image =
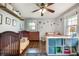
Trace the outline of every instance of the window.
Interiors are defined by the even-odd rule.
[[[72,16],[68,18],[67,19],[67,35],[76,35],[77,23],[77,15],[73,15],[75,16]]]
[[[33,22],[29,22],[28,26],[31,30],[35,30],[35,23]]]

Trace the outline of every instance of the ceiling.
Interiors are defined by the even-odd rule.
[[[55,3],[52,5],[47,8],[49,8],[55,10],[55,12],[53,13],[51,13],[47,11],[44,13],[44,16],[41,16],[40,12],[31,13],[33,12],[31,11],[38,9],[40,7],[38,7],[33,3],[13,3],[12,5],[20,11],[23,18],[56,18],[57,17],[67,10],[74,5],[76,4],[74,3]]]

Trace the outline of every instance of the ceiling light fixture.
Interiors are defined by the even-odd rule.
[[[39,7],[39,9],[34,10],[31,12],[35,12],[40,11],[42,17],[45,12],[46,11],[50,11],[48,12],[54,13],[55,11],[51,9],[47,8],[49,6],[55,3],[38,3],[35,5]]]

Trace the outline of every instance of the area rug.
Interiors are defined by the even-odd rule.
[[[46,54],[47,53],[42,53],[36,48],[29,48],[26,53],[26,56],[45,56]]]

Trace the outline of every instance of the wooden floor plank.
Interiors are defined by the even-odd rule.
[[[45,42],[42,42],[42,41],[30,41],[30,43],[29,46],[27,48],[24,54],[23,55],[27,55],[29,52],[28,52],[28,49],[37,49],[39,51],[39,53],[46,53],[46,46],[45,45],[47,44]],[[38,52],[37,53],[38,53]]]

